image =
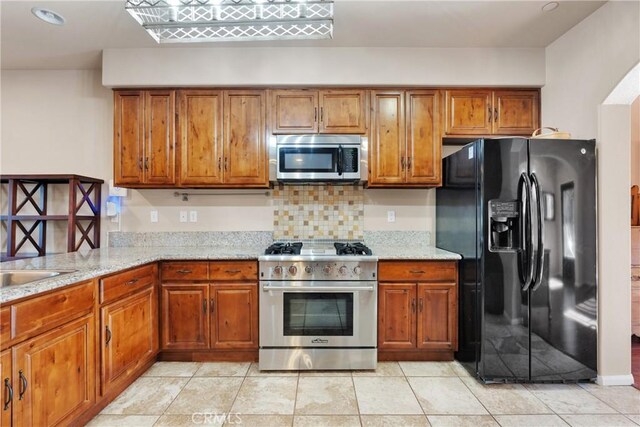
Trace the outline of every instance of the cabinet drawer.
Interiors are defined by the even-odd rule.
[[[133,291],[141,289],[155,284],[157,275],[157,264],[153,264],[133,269],[105,278],[100,281],[100,303],[104,303],[115,300]]]
[[[95,282],[85,282],[85,283],[43,296],[39,296],[29,300],[11,305],[12,339],[19,337],[32,336],[39,332],[53,328],[93,310],[95,286]]]
[[[411,282],[428,281],[457,281],[457,273],[456,262],[428,261],[381,261],[379,264],[379,281],[407,281]]]
[[[209,263],[205,261],[203,262],[162,262],[161,275],[163,281],[183,281],[204,280],[208,280],[209,276]]]
[[[210,263],[210,279],[216,281],[239,280],[257,280],[258,274],[258,267],[256,261],[216,261]]]

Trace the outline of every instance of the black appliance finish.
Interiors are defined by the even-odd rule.
[[[335,246],[337,255],[372,255],[372,251],[366,246],[362,243],[341,243],[337,242],[333,244]]]
[[[301,242],[285,243],[280,242],[276,242],[268,247],[265,251],[265,255],[299,255],[301,251],[303,245]]]
[[[459,305],[459,350],[455,356],[472,373],[485,382],[565,382],[590,381],[596,378],[597,358],[597,285],[596,160],[594,140],[564,140],[506,138],[502,139],[481,139],[469,144],[443,160],[443,186],[436,192],[436,246],[461,254]]]

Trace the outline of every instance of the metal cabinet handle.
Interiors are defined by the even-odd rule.
[[[494,109],[494,122],[497,122],[499,117],[499,115],[497,107],[495,108]]]
[[[19,376],[21,384],[20,385],[19,400],[23,400],[23,397],[27,389],[28,385],[28,383],[25,376],[24,375],[22,370],[19,371]]]
[[[108,326],[105,326],[106,337],[105,346],[105,347],[108,346],[112,338],[112,334]]]
[[[408,170],[412,168],[412,157],[408,157],[407,160],[407,168]]]
[[[314,109],[314,122],[317,122],[318,110],[318,109],[316,106]]]
[[[227,160],[228,160],[226,156],[224,159],[224,170],[226,173],[227,169]]]
[[[8,409],[13,399],[13,389],[11,385],[10,380],[9,378],[5,378],[4,382],[5,384],[5,388],[7,391],[7,397],[5,401],[4,402],[4,408],[2,409],[6,410]]]
[[[132,285],[138,282],[140,280],[137,278],[135,278],[125,283],[127,285]]]
[[[493,112],[491,106],[488,106],[488,121],[490,124],[493,120]]]
[[[144,169],[148,171],[149,169],[149,158],[147,157],[145,157],[144,165]]]
[[[139,158],[138,161],[138,167],[141,172],[143,169],[143,163],[142,158]]]
[[[192,270],[188,269],[179,269],[181,270],[177,270],[176,273],[183,274],[187,274],[192,273]]]
[[[241,272],[241,270],[225,270],[225,273],[230,274],[236,274]]]
[[[323,112],[324,108],[322,106],[320,109],[320,122],[323,122]]]
[[[426,272],[423,270],[410,270],[409,272],[413,274],[423,274]]]
[[[423,298],[420,298],[419,301],[419,311],[422,312],[423,310]]]
[[[215,304],[215,300],[212,298],[211,297],[210,304],[210,312],[213,313],[214,311]]]
[[[414,314],[416,311],[416,300],[414,299],[412,299],[411,304],[411,309]]]
[[[405,169],[405,158],[403,158],[405,157],[401,158],[401,170],[404,171]]]
[[[218,159],[218,170],[222,170],[222,159],[220,156]]]

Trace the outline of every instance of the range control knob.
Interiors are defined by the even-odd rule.
[[[305,272],[308,274],[312,274],[313,272],[313,267],[311,266],[306,266],[305,268]]]
[[[362,271],[361,267],[357,266],[353,269],[354,274],[359,275],[360,275]]]
[[[288,269],[288,270],[291,275],[295,275],[296,274],[298,270],[296,266],[295,265],[291,265]]]
[[[283,268],[280,266],[276,266],[275,268],[274,266],[273,273],[276,275],[281,275],[283,271]]]
[[[332,269],[330,265],[325,265],[323,268],[323,272],[327,275],[329,275],[331,273]]]
[[[347,274],[348,270],[346,266],[341,266],[339,269],[339,273],[344,276],[345,275]]]

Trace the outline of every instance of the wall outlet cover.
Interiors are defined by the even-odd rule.
[[[188,222],[188,220],[187,211],[180,211],[179,217],[179,221],[182,223],[184,223]]]
[[[197,222],[198,218],[197,211],[189,211],[189,222]]]
[[[109,179],[109,196],[124,197],[128,196],[127,195],[127,188],[116,187],[115,188],[113,179]]]
[[[158,211],[156,210],[151,210],[150,213],[150,219],[151,223],[157,223],[158,221]]]
[[[391,223],[396,221],[396,212],[392,210],[388,211],[387,212],[387,221]]]

